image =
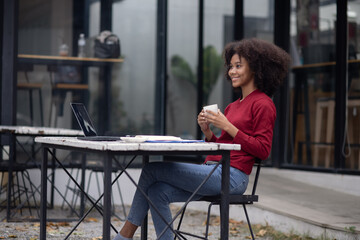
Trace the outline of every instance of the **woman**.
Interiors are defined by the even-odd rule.
[[[226,46],[224,52],[224,58],[227,69],[226,78],[230,80],[233,87],[241,89],[242,94],[240,98],[227,106],[224,113],[207,111],[202,110],[199,114],[197,120],[200,127],[205,136],[205,140],[211,142],[241,144],[241,151],[230,151],[230,194],[244,194],[248,183],[248,176],[251,172],[255,158],[266,159],[270,153],[276,114],[276,109],[271,97],[287,73],[290,60],[289,54],[272,44],[258,39],[246,39],[241,41],[231,43]],[[210,164],[220,160],[221,156],[208,156],[203,165],[185,163],[165,162],[149,163],[144,167],[138,184],[149,197],[166,220],[170,222],[172,218],[168,203],[186,201],[192,193],[214,167]],[[167,225],[148,202],[138,189],[135,194],[128,218],[121,230],[114,240],[132,239],[136,230],[141,224],[150,208],[157,236],[161,234]],[[221,191],[221,164],[199,191],[193,201],[207,195],[218,195]],[[173,232],[168,228],[160,239],[174,239]],[[210,129],[210,124],[222,130],[220,137],[216,137]]]

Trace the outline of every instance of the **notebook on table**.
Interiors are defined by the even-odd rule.
[[[83,103],[70,103],[73,112],[76,118],[79,125],[85,136],[83,137],[79,137],[77,138],[83,140],[98,141],[115,141],[120,140],[122,139],[118,136],[100,136],[98,135],[94,126],[86,109],[86,108]]]

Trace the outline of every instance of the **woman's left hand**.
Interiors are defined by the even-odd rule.
[[[212,125],[225,131],[234,138],[237,133],[238,129],[232,124],[220,110],[219,109],[217,113],[210,111],[206,111],[206,114],[204,114],[207,121],[208,122],[212,124]]]
[[[204,115],[207,122],[213,124],[213,126],[214,126],[223,130],[226,125],[230,123],[223,113],[222,113],[219,109],[217,113],[210,111],[206,111],[206,113]]]

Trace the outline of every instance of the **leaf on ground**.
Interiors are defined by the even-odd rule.
[[[229,232],[234,235],[239,234],[237,233],[241,233],[237,230],[230,230]]]
[[[241,221],[237,221],[233,219],[229,219],[229,223],[232,224],[242,224],[245,222]]]
[[[26,231],[29,229],[27,227],[17,226],[15,228],[16,231]]]
[[[102,236],[97,237],[91,239],[93,240],[98,240],[102,239]]]
[[[268,232],[264,229],[261,229],[256,235],[261,237],[266,236],[264,235]]]
[[[17,238],[17,235],[8,235],[8,238]]]
[[[60,227],[66,227],[70,226],[69,222],[55,222],[57,223],[52,222],[48,222],[46,225],[48,229],[49,228],[56,229]]]
[[[88,219],[87,217],[85,221],[88,222],[96,222],[100,221],[96,218],[90,217]]]
[[[220,217],[219,216],[215,217],[216,218],[212,221],[210,221],[210,225],[219,226],[220,224]]]

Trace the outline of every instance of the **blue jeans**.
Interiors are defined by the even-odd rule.
[[[157,162],[146,164],[143,169],[138,183],[139,187],[145,192],[167,222],[171,222],[172,217],[169,204],[173,202],[185,202],[199,185],[204,180],[215,165],[196,164],[172,162]],[[128,221],[135,225],[140,226],[148,211],[150,209],[157,236],[161,234],[167,225],[148,202],[142,193],[137,189],[135,193],[131,208],[128,217]],[[201,188],[193,200],[199,199],[203,196],[212,195],[219,195],[221,192],[221,166],[220,164],[213,174]],[[230,167],[230,194],[244,194],[248,183],[248,175],[237,169]],[[168,228],[161,238],[166,240],[175,238],[173,232]]]

